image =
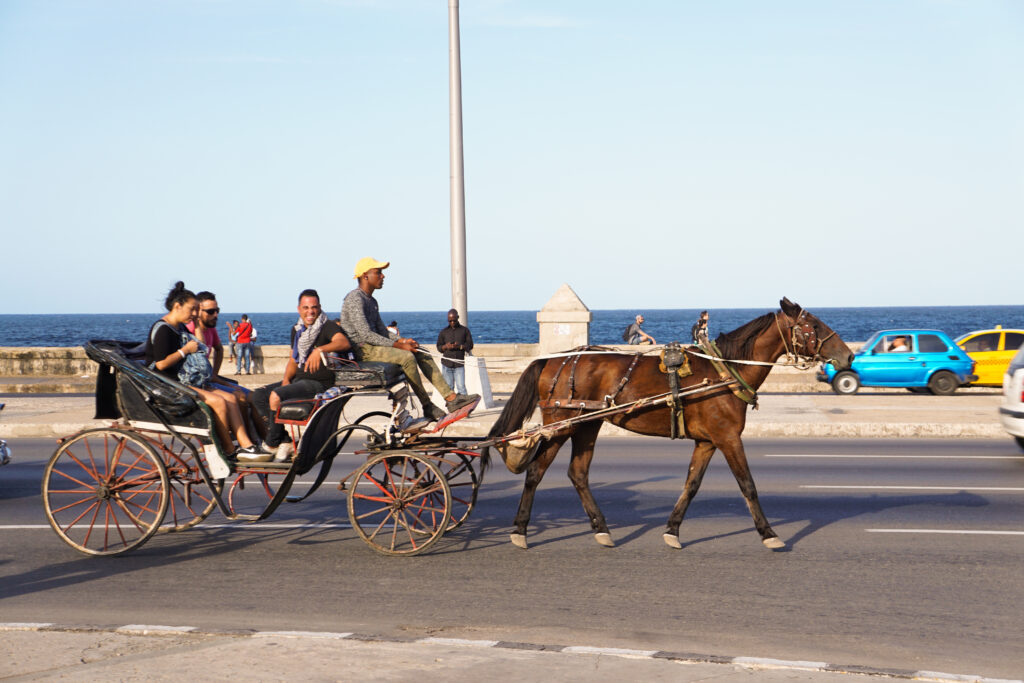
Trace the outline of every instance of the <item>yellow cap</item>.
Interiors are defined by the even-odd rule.
[[[389,262],[382,262],[370,257],[364,257],[357,262],[354,271],[354,277],[358,278],[370,270],[376,268],[384,269],[389,267]]]

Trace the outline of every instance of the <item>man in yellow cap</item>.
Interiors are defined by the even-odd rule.
[[[448,413],[479,400],[479,395],[456,394],[445,380],[440,370],[427,353],[415,353],[420,346],[414,339],[400,337],[397,333],[390,333],[380,316],[377,302],[373,295],[374,291],[382,288],[384,279],[383,271],[391,264],[364,256],[356,265],[354,273],[358,286],[345,297],[341,312],[341,327],[353,346],[352,350],[358,360],[395,363],[401,366],[410,386],[421,402],[426,417],[438,421],[447,413],[432,403],[420,377],[421,370],[445,400]]]

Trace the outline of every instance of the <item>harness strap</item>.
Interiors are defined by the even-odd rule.
[[[735,369],[722,361],[722,355],[715,342],[709,340],[701,346],[710,361],[722,380],[732,380],[740,386],[732,385],[731,389],[735,396],[757,409],[757,395],[755,390],[746,383]]]

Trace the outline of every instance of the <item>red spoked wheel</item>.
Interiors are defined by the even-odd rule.
[[[99,429],[83,432],[63,442],[47,463],[42,483],[44,508],[50,525],[65,542],[83,553],[94,555],[116,555],[141,546],[157,531],[168,508],[170,483],[163,461],[149,442],[133,432],[114,429]]]
[[[435,462],[446,480],[451,491],[452,504],[451,517],[447,531],[451,531],[462,525],[469,516],[475,505],[480,484],[480,479],[474,468],[474,454],[458,451],[449,451],[440,454]]]
[[[349,490],[348,509],[351,523],[361,538],[378,552],[390,555],[415,555],[426,550],[438,541],[448,528],[451,517],[452,495],[447,481],[438,466],[424,456],[410,452],[390,452],[373,456],[355,473]]]
[[[163,524],[158,530],[159,533],[180,531],[194,527],[210,515],[217,505],[216,496],[220,494],[223,488],[223,480],[213,480],[214,493],[204,479],[191,449],[179,440],[168,435],[162,435],[159,442],[160,450],[170,482],[170,491],[168,511]],[[193,438],[191,443],[206,467],[203,445]]]
[[[237,470],[228,492],[227,504],[233,515],[247,518],[261,515],[273,499],[287,475],[287,465],[279,471],[253,471],[241,468]]]

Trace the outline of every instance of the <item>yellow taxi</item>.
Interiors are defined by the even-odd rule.
[[[1002,386],[1004,376],[1011,360],[1017,351],[1024,343],[1024,330],[1016,329],[1004,329],[998,324],[994,329],[973,331],[960,336],[955,341],[976,364],[974,372],[979,378],[971,385]]]

